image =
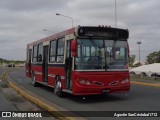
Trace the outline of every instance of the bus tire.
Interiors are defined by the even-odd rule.
[[[36,82],[34,74],[32,74],[32,85],[35,87],[39,86],[38,85],[38,83]]]
[[[54,93],[60,97],[64,97],[64,92],[62,90],[62,83],[60,79],[60,77],[56,77],[54,91]]]

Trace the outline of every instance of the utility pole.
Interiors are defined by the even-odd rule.
[[[117,1],[115,0],[115,26],[117,29]]]
[[[142,42],[141,41],[137,41],[137,43],[139,46],[139,67],[140,65],[140,46]]]

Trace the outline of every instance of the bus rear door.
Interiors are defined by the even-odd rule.
[[[43,61],[42,66],[43,80],[44,82],[48,83],[48,50],[49,46],[47,45],[45,46],[43,46]]]
[[[26,77],[29,77],[30,79],[31,75],[31,61],[32,53],[32,49],[28,49],[27,52],[27,56],[26,69]]]

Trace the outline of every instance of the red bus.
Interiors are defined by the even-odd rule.
[[[129,50],[127,40],[129,36],[129,31],[126,29],[122,29],[103,26],[104,27],[98,26],[99,27],[91,26],[78,26],[45,38],[28,44],[27,47],[26,73],[26,77],[32,79],[33,86],[37,86],[38,83],[43,84],[47,86],[53,87],[55,92],[59,96],[63,96],[65,92],[70,93],[74,95],[87,95],[108,93],[117,92],[128,92],[130,88],[130,80],[128,68],[128,62]]]

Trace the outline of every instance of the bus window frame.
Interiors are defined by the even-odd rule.
[[[63,37],[52,40],[50,40],[49,47],[49,63],[52,64],[64,64],[65,62],[65,53],[66,49],[65,51],[66,47],[65,43],[66,45],[65,40],[66,42],[65,37],[64,35]],[[63,38],[63,44],[64,42],[63,47],[63,55],[58,55],[58,44],[61,38],[62,40]],[[51,48],[52,50],[51,42],[54,42],[52,41],[56,41],[56,46],[55,51],[56,51],[55,55],[51,55]],[[62,56],[63,57],[63,61],[59,62],[57,60],[58,56]],[[55,57],[54,60],[55,61],[51,61],[51,57]]]
[[[42,63],[43,59],[43,43],[41,43],[37,45],[37,61],[38,63]],[[39,57],[39,46],[41,46],[41,57]],[[38,60],[41,59],[41,61]]]
[[[33,46],[32,54],[32,58],[30,59],[32,59],[32,63],[42,63],[43,59],[43,43],[38,44]],[[39,48],[40,44],[42,47],[42,52],[41,61],[38,60],[40,57],[38,57],[39,52]],[[34,49],[36,45],[36,56],[34,56],[35,54],[35,50]],[[34,60],[35,58],[36,60]],[[28,48],[28,50],[29,50],[29,49]]]
[[[55,39],[53,40],[51,40],[49,44],[49,63],[56,63],[57,50],[57,39]],[[55,48],[55,52],[56,50],[55,55],[51,55],[51,50],[52,48],[51,43],[54,42],[55,40],[55,45],[56,43]],[[51,61],[51,57],[54,57],[54,61]]]
[[[33,46],[32,57],[32,62],[35,63],[37,62],[37,58],[38,50],[37,52],[38,48],[37,50],[38,46],[39,45],[35,45]],[[36,56],[34,56],[35,54],[36,51]],[[35,52],[35,48],[36,46],[36,50]],[[35,59],[35,60],[34,61],[34,59]]]
[[[65,60],[65,37],[61,37],[61,38],[57,39],[57,48],[56,48],[57,54],[56,54],[56,63],[64,63]],[[63,49],[63,51],[62,51],[63,53],[62,53],[62,56],[61,53],[60,54],[58,54],[58,49],[60,48],[60,49]],[[62,48],[61,47],[58,47],[59,46],[59,44],[61,41],[63,44]],[[63,60],[62,61],[58,61],[58,58],[61,59],[61,57],[63,57]],[[60,51],[61,52],[61,50]],[[63,41],[63,42],[62,42]]]

